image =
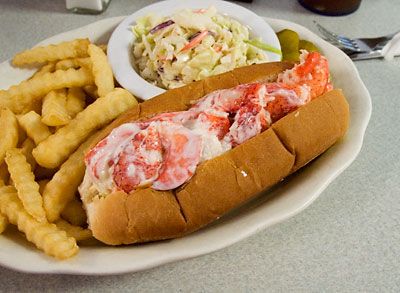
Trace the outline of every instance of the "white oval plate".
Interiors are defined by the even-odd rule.
[[[218,13],[230,16],[248,27],[252,38],[259,37],[268,44],[280,49],[280,44],[276,35],[270,26],[260,17],[251,11],[241,6],[229,2],[216,0],[204,0],[200,1],[196,0],[170,0],[155,3],[137,11],[120,23],[113,33],[108,44],[107,52],[110,65],[113,69],[116,80],[125,88],[135,95],[145,100],[149,99],[164,92],[165,90],[149,83],[140,76],[134,69],[133,65],[134,63],[132,51],[132,45],[135,39],[131,29],[136,22],[137,18],[151,12],[164,16],[170,16],[174,11],[186,8],[198,9],[202,8],[206,8],[213,4],[216,8]],[[267,52],[270,61],[280,61],[280,55],[271,52]]]
[[[352,61],[338,49],[332,46],[302,26],[284,20],[266,19],[276,32],[286,27],[297,31],[301,38],[313,41],[329,59],[334,86],[342,88],[350,104],[351,120],[346,137],[316,160],[274,188],[262,194],[233,212],[201,230],[182,238],[146,244],[119,247],[101,246],[83,246],[76,257],[65,261],[60,261],[47,256],[25,240],[15,229],[8,229],[0,238],[0,264],[15,270],[33,273],[55,273],[97,275],[105,275],[139,271],[172,262],[206,254],[224,248],[250,236],[256,232],[294,216],[312,203],[335,177],[339,175],[356,157],[361,149],[363,138],[371,113],[371,98]],[[119,17],[103,20],[84,27],[49,38],[40,44],[56,43],[80,37],[89,37],[92,42],[105,43],[114,27],[125,18]],[[11,84],[15,84],[28,77],[33,72],[13,68],[8,61],[0,64],[0,88],[8,88]]]

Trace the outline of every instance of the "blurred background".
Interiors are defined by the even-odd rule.
[[[0,53],[0,60],[10,59],[14,53],[33,46],[44,39],[56,34],[83,26],[98,20],[115,16],[128,15],[136,10],[156,1],[152,0],[112,0],[107,8],[103,13],[95,15],[71,13],[67,11],[65,0],[17,0],[0,0],[0,17],[4,23],[10,23],[0,31],[0,37],[3,43]],[[253,10],[261,16],[284,19],[301,24],[317,33],[313,20],[329,27],[332,31],[355,36],[368,35],[372,36],[390,33],[384,27],[383,18],[391,17],[393,11],[400,11],[400,1],[377,0],[363,0],[360,6],[354,13],[344,16],[328,16],[312,13],[301,5],[297,0],[254,0],[249,3],[245,1],[230,1]],[[392,19],[385,19],[393,24],[393,28],[400,28],[400,18],[392,16]],[[365,21],[365,17],[368,17],[369,28],[359,25]],[[342,21],[346,20],[346,26],[352,30],[343,30]],[[17,38],[19,42],[10,41]]]

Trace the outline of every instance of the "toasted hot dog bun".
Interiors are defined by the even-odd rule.
[[[140,189],[128,194],[122,191],[102,196],[97,193],[87,175],[80,188],[81,196],[87,212],[89,225],[95,238],[109,245],[130,244],[179,237],[196,230],[215,220],[259,193],[275,184],[300,168],[322,153],[345,135],[349,121],[349,106],[341,90],[333,90],[317,98],[276,122],[269,129],[229,151],[213,159],[203,162],[197,167],[195,175],[185,184],[176,190],[160,191],[149,188]],[[277,62],[260,64],[244,67],[199,81],[181,88],[174,89],[136,106],[118,118],[99,134],[96,143],[106,136],[116,127],[124,123],[148,118],[162,112],[181,111],[187,110],[194,101],[215,90],[234,87],[240,84],[255,82],[274,82],[280,72],[293,67],[292,63]]]

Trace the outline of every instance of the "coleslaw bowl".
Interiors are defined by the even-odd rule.
[[[132,46],[136,36],[132,32],[132,28],[135,24],[137,19],[142,16],[151,12],[164,16],[168,16],[177,10],[186,8],[197,9],[202,9],[212,5],[216,6],[217,13],[228,16],[238,21],[249,28],[250,37],[260,37],[262,41],[276,48],[280,49],[280,43],[275,33],[266,21],[251,11],[241,6],[229,2],[214,0],[206,0],[202,1],[190,0],[186,1],[174,0],[167,0],[150,5],[137,11],[123,20],[116,28],[112,34],[108,44],[107,54],[109,62],[113,70],[116,79],[122,86],[141,99],[146,100],[151,98],[164,92],[165,90],[148,82],[135,71],[135,62],[132,50]],[[280,61],[281,57],[279,54],[266,51],[269,61]]]

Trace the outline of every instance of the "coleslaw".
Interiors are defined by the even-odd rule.
[[[218,14],[214,5],[204,9],[195,10],[187,9],[176,11],[171,17],[165,17],[151,13],[144,15],[136,20],[136,25],[131,28],[135,38],[133,45],[134,66],[136,71],[147,81],[162,88],[169,89],[182,86],[209,76],[225,72],[235,68],[258,63],[268,62],[268,56],[266,50],[281,54],[280,50],[263,42],[259,39],[250,39],[248,28],[232,18]]]

